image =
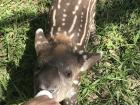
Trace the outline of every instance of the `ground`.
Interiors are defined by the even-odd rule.
[[[93,68],[83,75],[79,95],[78,101],[79,105],[140,105],[140,4],[139,0],[98,0],[97,4],[96,27],[96,36],[90,39],[87,49],[90,52],[101,51],[103,52],[103,56],[100,62],[92,67]],[[34,46],[34,35],[35,31],[38,27],[42,27],[45,30],[46,19],[48,8],[50,4],[50,0],[1,0],[0,3],[0,105],[20,105],[27,100],[33,96],[33,82],[32,78],[33,70],[36,60]]]

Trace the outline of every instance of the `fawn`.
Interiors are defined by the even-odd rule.
[[[35,75],[34,83],[35,91],[36,93],[42,90],[48,90],[53,96],[57,101],[62,102],[63,105],[76,105],[77,101],[77,91],[80,84],[80,74],[88,69],[94,64],[98,61],[100,60],[101,56],[99,53],[91,53],[85,52],[86,45],[89,39],[91,33],[95,33],[95,25],[94,21],[96,4],[96,0],[52,0],[52,4],[49,12],[48,19],[47,31],[45,35],[42,29],[37,29],[35,36],[35,47],[38,60],[38,66],[35,71]]]

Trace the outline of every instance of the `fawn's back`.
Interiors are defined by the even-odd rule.
[[[94,22],[95,11],[96,1],[97,0],[54,0],[51,7],[49,15],[48,23],[48,27],[47,34],[50,35],[51,35],[51,37],[59,36],[61,33],[61,36],[60,37],[64,39],[64,38],[69,39],[69,41],[71,45],[72,46],[74,51],[80,51],[84,49],[89,38],[91,29],[90,30],[91,26],[89,23]],[[94,26],[94,23],[91,24]],[[91,19],[91,15],[92,13],[92,17]],[[92,31],[94,31],[93,29]]]

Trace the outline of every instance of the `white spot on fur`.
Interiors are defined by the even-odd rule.
[[[81,32],[81,29],[79,29],[79,32]]]
[[[63,17],[67,17],[67,14],[63,14]]]
[[[81,50],[79,52],[80,55],[84,53],[83,52],[85,51]]]
[[[65,26],[65,23],[62,23],[62,26]]]
[[[82,1],[83,0],[79,0],[78,3],[78,5],[80,5]]]
[[[73,13],[73,14],[77,14],[76,13],[79,8],[79,4],[80,5],[82,0],[79,0],[77,5],[76,5],[74,10]]]
[[[71,3],[66,3],[67,6],[71,5],[69,4]]]
[[[79,8],[79,5],[76,5],[75,7],[75,11],[74,9],[73,14],[76,14],[76,12]]]
[[[80,33],[77,34],[79,38],[80,34]]]
[[[62,21],[65,21],[67,19],[63,18],[62,17]]]
[[[79,82],[78,80],[74,80],[73,82],[76,86],[77,84],[78,86]]]
[[[66,9],[63,9],[63,12],[66,12]]]
[[[67,100],[66,103],[68,105],[69,103]]]

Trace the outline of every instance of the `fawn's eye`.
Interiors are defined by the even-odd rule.
[[[66,70],[64,73],[64,74],[67,78],[71,78],[72,76],[72,71],[70,70]]]

